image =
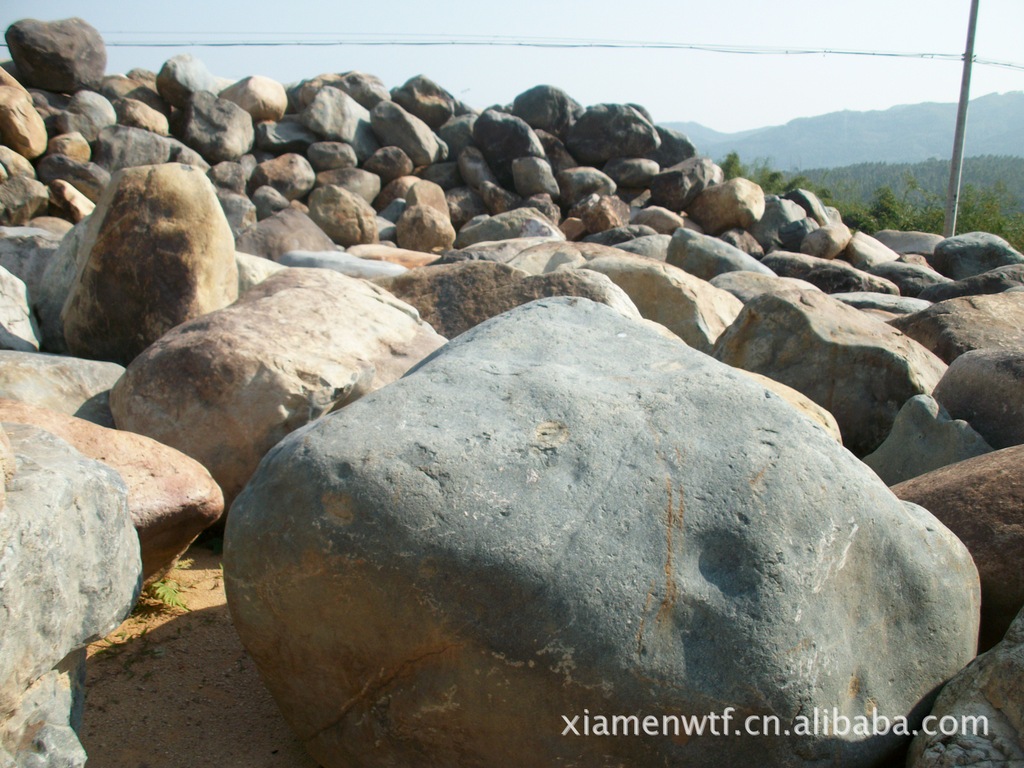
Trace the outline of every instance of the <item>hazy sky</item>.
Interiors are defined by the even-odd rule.
[[[509,2],[398,0],[360,2],[309,0],[302,2],[159,0],[142,3],[3,0],[0,7],[2,28],[21,18],[55,19],[79,15],[98,29],[108,41],[180,41],[172,48],[108,47],[108,72],[123,72],[135,66],[157,70],[169,56],[190,50],[219,75],[236,78],[259,73],[287,83],[322,73],[356,69],[379,75],[390,88],[419,73],[425,74],[476,108],[512,101],[515,95],[540,82],[560,86],[583,104],[633,101],[647,107],[658,122],[693,120],[722,131],[735,131],[843,109],[866,110],[927,101],[954,102],[958,99],[961,64],[955,61],[827,55],[747,55],[678,50],[543,49],[520,47],[424,47],[378,46],[189,48],[185,41],[295,39],[336,36],[381,41],[484,37],[688,43],[764,47],[793,47],[963,54],[970,0],[618,0],[513,0]],[[1024,0],[980,0],[976,56],[1024,64]],[[1024,89],[1024,70],[975,65],[971,97]]]

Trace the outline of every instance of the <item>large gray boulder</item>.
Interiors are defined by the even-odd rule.
[[[273,260],[277,260],[283,254],[294,250],[323,251],[338,248],[330,238],[308,215],[297,209],[288,207],[262,220],[240,233],[236,241],[237,251]]]
[[[515,184],[512,167],[514,159],[530,157],[543,158],[545,153],[540,141],[528,123],[517,116],[487,109],[475,121],[473,131],[473,139],[502,186],[508,189],[515,189]]]
[[[729,364],[769,376],[800,391],[834,415],[842,432],[844,445],[859,457],[874,451],[888,435],[898,411],[905,401],[918,394],[931,394],[947,366],[920,345],[879,320],[819,292],[789,291],[775,294],[765,293],[747,302],[736,321],[718,339],[714,352],[716,358]]]
[[[140,433],[183,452],[207,467],[224,492],[226,504],[240,491],[264,454],[287,433],[401,376],[410,367],[446,341],[420,320],[416,310],[368,282],[325,269],[289,268],[270,276],[229,307],[176,327],[135,359],[110,393],[111,408],[118,428]]]
[[[1024,292],[1005,292],[999,294],[968,296],[941,301],[922,311],[894,319],[891,324],[926,347],[949,364],[966,352],[976,349],[997,349],[1012,351],[1024,347]]]
[[[116,363],[81,359],[67,356],[2,350],[0,354],[0,397],[28,403],[62,413],[75,416],[105,426],[113,426],[108,404],[108,392],[124,372],[124,368]]]
[[[24,282],[0,265],[0,349],[15,350],[26,352],[38,351],[40,344],[40,332],[30,307],[28,292]]]
[[[0,508],[0,575],[0,615],[6,617],[0,637],[0,765],[21,767],[50,766],[82,768],[86,755],[75,733],[83,707],[84,647],[112,631],[130,613],[141,583],[140,546],[129,516],[126,487],[117,472],[78,453],[63,441],[35,427],[5,424],[14,458],[13,476],[0,477],[6,486],[6,501]]]
[[[253,122],[250,114],[233,102],[206,91],[193,94],[183,111],[182,120],[182,138],[185,144],[197,151],[210,164],[228,161],[236,161],[252,149],[255,136]]]
[[[936,302],[964,296],[994,294],[1024,286],[1024,264],[1010,264],[958,280],[929,286],[921,292],[920,297],[929,301]]]
[[[1013,349],[980,349],[967,352],[952,362],[935,389],[935,397],[955,418],[967,420],[995,449],[1024,444],[1024,347]]]
[[[794,253],[777,250],[765,255],[761,263],[780,276],[802,279],[815,285],[826,293],[873,292],[899,295],[899,290],[896,285],[885,279],[857,269],[845,261],[822,258],[802,253]]]
[[[402,149],[417,167],[444,160],[447,156],[447,146],[437,137],[426,123],[406,111],[397,103],[381,100],[370,112],[370,122],[372,130],[381,146],[396,146]]]
[[[701,234],[695,231],[681,227],[674,232],[668,249],[667,262],[705,280],[710,280],[719,275],[728,272],[740,271],[753,272],[771,276],[776,275],[773,271],[748,254],[718,238]]]
[[[537,85],[517,95],[512,103],[512,114],[528,123],[533,129],[541,129],[563,139],[567,130],[584,111],[583,107],[563,90],[550,85]]]
[[[537,301],[490,320],[454,341],[400,380],[283,441],[271,452],[235,505],[226,531],[225,576],[234,623],[293,728],[322,765],[495,765],[495,755],[514,754],[517,765],[876,766],[901,748],[900,737],[587,738],[563,729],[598,713],[705,714],[733,707],[735,716],[774,714],[787,725],[819,706],[848,716],[925,714],[935,688],[974,656],[979,586],[973,564],[960,542],[924,510],[900,503],[874,475],[790,405],[754,381],[599,304],[562,298]]]
[[[112,173],[129,167],[177,162],[194,166],[204,171],[209,169],[209,165],[199,153],[177,140],[139,128],[123,125],[113,125],[101,130],[97,139],[93,156],[96,163]]]
[[[931,711],[936,726],[946,717],[947,730],[953,722],[967,726],[956,728],[954,734],[945,734],[933,725],[931,734],[921,733],[913,741],[907,763],[908,768],[1016,768],[1024,764],[1024,709],[1019,705],[1024,699],[1024,611],[1022,611],[1001,643],[976,659],[945,686]]]
[[[370,112],[341,89],[326,85],[318,91],[313,99],[299,115],[300,122],[315,134],[327,140],[345,142],[353,148],[359,160],[364,161],[380,148],[370,124]]]
[[[614,158],[623,157],[643,157],[657,150],[661,143],[661,139],[653,124],[642,112],[631,105],[619,104],[600,104],[587,108],[568,129],[565,135],[565,147],[581,164],[599,166]]]

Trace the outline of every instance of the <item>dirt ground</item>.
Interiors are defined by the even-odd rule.
[[[184,557],[193,561],[189,567],[175,569],[169,576],[181,586],[179,594],[189,611],[169,607],[152,600],[144,600],[136,612],[108,637],[89,647],[85,713],[80,737],[89,757],[88,768],[318,768],[287,726],[235,632],[227,609],[219,556],[207,547],[194,546]]]

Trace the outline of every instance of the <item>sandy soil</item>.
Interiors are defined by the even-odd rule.
[[[318,768],[284,721],[233,628],[226,603],[219,557],[206,547],[194,546],[185,557],[194,561],[190,567],[174,569],[170,577],[179,583],[181,599],[190,608],[188,612],[146,600],[113,634],[89,647],[85,713],[80,737],[89,757],[88,768],[183,768],[190,765],[205,768]]]

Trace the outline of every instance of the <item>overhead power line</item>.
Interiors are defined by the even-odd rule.
[[[216,32],[208,33],[183,32],[179,38],[166,32],[117,31],[103,33],[107,47],[160,48],[203,47],[328,47],[353,46],[376,47],[501,47],[557,49],[688,50],[715,53],[747,55],[802,55],[879,57],[936,60],[962,62],[962,53],[865,50],[845,48],[819,48],[776,46],[760,46],[654,41],[499,36],[398,34],[352,33],[341,35],[330,33],[233,33]],[[974,64],[1024,71],[1024,63],[974,57]]]

